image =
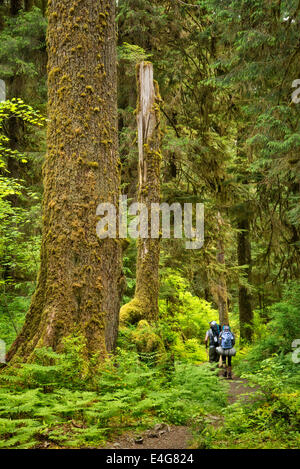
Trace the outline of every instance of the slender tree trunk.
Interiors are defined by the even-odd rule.
[[[251,281],[251,245],[249,237],[250,225],[248,217],[238,221],[238,229],[240,230],[238,234],[238,248],[237,246],[238,262],[239,266],[248,266],[245,270],[245,277],[248,283]],[[252,335],[252,330],[253,312],[251,304],[251,296],[246,286],[240,285],[239,288],[239,307],[240,329],[240,336],[242,340],[251,341]]]
[[[251,281],[251,254],[250,231],[250,227],[251,207],[249,202],[240,203],[237,207],[237,227],[239,231],[237,238],[237,248],[238,266],[247,266],[244,272],[245,279],[249,284]],[[248,289],[245,285],[239,284],[239,306],[240,334],[241,340],[247,341],[251,341],[252,335],[252,330],[253,312],[251,302],[251,296]],[[237,148],[237,161],[239,165],[239,175],[240,181],[243,185],[246,192],[249,193],[249,175],[248,171],[249,157],[244,148],[244,144],[247,137],[246,129],[242,126],[238,127]]]
[[[24,7],[25,11],[30,11],[33,6],[34,0],[24,0]]]
[[[49,0],[41,0],[41,9],[44,16],[46,16],[47,5],[47,1]]]
[[[23,4],[23,0],[10,0],[10,14],[13,16],[17,15],[18,13],[22,8]]]
[[[225,249],[223,240],[220,235],[218,242],[217,262],[218,262],[220,270],[216,286],[216,291],[217,301],[219,313],[219,322],[222,327],[225,324],[229,324],[228,307],[228,295],[226,279],[225,268],[226,268],[225,261]],[[223,224],[223,219],[218,211],[217,222],[218,228],[219,233]]]
[[[4,19],[6,11],[6,5],[4,4],[4,0],[0,0],[0,30],[1,32],[4,26]]]
[[[151,203],[160,203],[160,164],[161,160],[160,147],[160,128],[159,105],[160,97],[157,83],[153,81],[153,64],[142,62],[137,69],[138,99],[137,115],[139,158],[139,185],[138,202],[148,208],[148,220],[150,220],[151,210]],[[148,223],[148,237],[138,239],[137,271],[136,278],[136,290],[133,300],[121,308],[121,321],[135,323],[142,319],[152,322],[156,320],[158,316],[159,270],[160,239],[151,239],[150,223]]]
[[[85,336],[88,353],[98,352],[103,356],[114,348],[117,334],[120,293],[121,265],[121,247],[119,241],[111,239],[100,240],[96,234],[97,217],[96,210],[99,203],[108,202],[118,206],[120,180],[117,147],[116,45],[115,30],[115,3],[108,0],[97,2],[93,0],[49,0],[48,51],[49,55],[48,70],[49,109],[48,150],[44,170],[43,231],[41,254],[41,266],[38,278],[38,284],[23,329],[9,351],[8,359],[17,356],[28,359],[36,347],[50,346],[57,350],[61,350],[64,337],[74,332]]]

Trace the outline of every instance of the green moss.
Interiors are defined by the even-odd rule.
[[[142,320],[144,316],[144,310],[142,302],[138,299],[137,298],[133,298],[130,302],[122,306],[120,312],[120,323],[121,325],[130,324],[135,324]]]
[[[145,320],[141,320],[137,325],[137,328],[132,332],[131,337],[132,342],[136,345],[136,347],[139,353],[147,354],[148,353],[157,353],[157,359],[160,360],[165,354],[165,348],[162,340],[156,332],[154,328]]]
[[[58,67],[53,67],[55,68],[52,68],[48,74],[48,80],[52,80],[56,74],[57,74],[62,70]]]
[[[57,92],[58,94],[62,94],[63,92],[67,90],[68,89],[64,86],[60,88],[59,88]]]

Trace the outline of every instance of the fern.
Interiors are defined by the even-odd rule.
[[[91,376],[84,366],[84,361],[81,356],[82,341],[78,336],[67,339],[64,353],[58,354],[47,348],[36,351],[35,362],[14,367],[8,367],[0,376],[2,386],[0,394],[0,442],[2,448],[38,447],[45,442],[56,447],[83,447],[93,445],[104,445],[105,439],[119,428],[142,427],[163,420],[170,423],[185,424],[193,420],[195,416],[203,415],[206,410],[220,411],[225,401],[224,392],[215,376],[208,367],[189,364],[177,364],[172,379],[166,382],[163,370],[158,366],[154,367],[141,360],[136,352],[119,350],[116,356],[99,365]]]

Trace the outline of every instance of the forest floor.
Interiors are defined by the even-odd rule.
[[[138,435],[132,432],[125,433],[116,440],[107,444],[106,449],[185,449],[194,448],[193,442],[194,438],[193,434],[194,430],[187,426],[171,426],[162,424],[158,424],[153,428]],[[231,380],[223,378],[221,369],[219,375],[221,379],[229,383],[228,398],[228,405],[233,404],[239,400],[247,401],[251,400],[252,396],[259,389],[256,387],[250,387],[248,380],[239,377],[234,374]],[[220,428],[223,424],[224,419],[222,415],[212,415],[208,414],[206,419],[207,423],[215,428]]]

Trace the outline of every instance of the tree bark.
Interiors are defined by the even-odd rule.
[[[121,264],[121,247],[118,240],[108,238],[101,241],[96,235],[97,219],[96,210],[99,203],[108,202],[118,206],[120,181],[117,145],[116,41],[115,22],[115,3],[108,0],[97,2],[93,0],[49,0],[48,9],[49,23],[47,36],[49,60],[48,65],[49,120],[47,140],[48,149],[44,170],[43,228],[41,263],[37,287],[23,329],[8,353],[8,359],[17,356],[28,359],[36,347],[51,346],[55,350],[62,350],[64,336],[79,332],[86,340],[86,350],[88,354],[99,352],[102,357],[114,349],[117,335],[120,294]]]
[[[160,164],[161,160],[160,145],[160,123],[159,106],[160,98],[158,84],[153,81],[153,64],[142,62],[137,68],[138,101],[137,114],[139,161],[138,173],[139,177],[139,183],[138,202],[147,207],[149,222],[151,211],[151,203],[160,203]],[[135,295],[133,299],[121,308],[120,317],[123,322],[135,323],[142,319],[152,322],[156,321],[158,316],[159,270],[160,238],[151,238],[151,230],[150,223],[148,223],[148,237],[139,237],[138,242],[136,285]]]
[[[237,245],[238,262],[239,266],[248,266],[245,270],[245,277],[248,283],[251,281],[251,245],[249,237],[250,227],[249,219],[247,217],[238,221],[238,229],[240,230],[238,234],[238,247]],[[240,285],[239,288],[239,308],[240,330],[240,336],[242,340],[251,341],[252,337],[252,330],[253,312],[251,302],[251,296],[246,286]]]

